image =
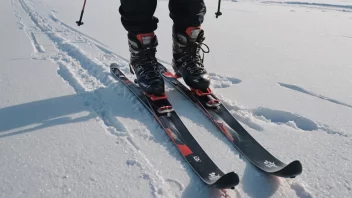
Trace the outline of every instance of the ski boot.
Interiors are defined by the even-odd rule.
[[[147,34],[139,34],[135,36],[128,34],[129,49],[131,53],[130,63],[130,67],[131,73],[135,74],[137,78],[137,82],[140,88],[153,100],[161,99],[166,98],[164,85],[164,81],[162,77],[159,72],[159,68],[157,60],[155,56],[156,52],[156,47],[158,44],[157,37],[152,32]]]
[[[177,32],[173,29],[173,57],[172,66],[177,76],[182,76],[185,82],[197,95],[208,94],[211,92],[209,88],[210,83],[210,79],[208,74],[204,67],[203,63],[204,57],[204,53],[209,53],[209,47],[203,43],[204,39],[204,31],[199,27],[188,27],[185,32]],[[203,53],[202,57],[200,53],[201,49]],[[205,49],[201,48],[205,45]]]

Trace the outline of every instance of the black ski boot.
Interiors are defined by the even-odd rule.
[[[204,53],[209,53],[209,47],[203,43],[204,39],[204,31],[198,27],[189,27],[184,33],[180,32],[173,31],[173,57],[172,66],[175,71],[176,75],[182,76],[185,82],[189,87],[193,89],[200,90],[203,92],[207,92],[210,84],[210,79],[208,74],[204,67],[203,63],[204,57]],[[206,50],[202,49],[202,45],[206,46]],[[200,55],[200,50],[202,50],[203,56]]]
[[[135,36],[128,34],[129,45],[129,49],[131,53],[130,64],[131,73],[136,74],[138,84],[141,89],[146,93],[153,96],[153,97],[164,96],[164,81],[162,77],[159,72],[158,62],[155,56],[156,52],[156,47],[158,44],[157,37],[152,32],[148,34],[139,34]]]

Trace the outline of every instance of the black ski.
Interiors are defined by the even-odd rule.
[[[153,115],[157,121],[165,131],[183,156],[193,169],[205,183],[216,188],[222,189],[233,188],[239,183],[239,178],[236,173],[232,172],[225,174],[221,171],[205,152],[197,142],[185,126],[177,114],[173,109],[166,97],[160,97],[156,98],[143,93],[141,89],[134,83],[129,80],[119,68],[118,64],[114,63],[110,65],[110,70],[113,76],[124,84],[144,105]]]
[[[241,125],[231,114],[209,88],[205,93],[198,90],[191,90],[178,80],[176,76],[172,73],[164,66],[160,64],[161,71],[165,80],[174,86],[197,106],[224,134],[243,155],[247,157],[249,161],[262,171],[276,176],[293,178],[302,173],[302,164],[298,161],[294,161],[287,165],[279,160],[271,154],[254,139]]]

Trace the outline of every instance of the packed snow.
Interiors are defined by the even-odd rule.
[[[284,162],[299,160],[303,163],[303,173],[294,179],[279,178],[262,173],[237,151],[221,132],[189,101],[169,84],[166,90],[170,101],[185,124],[206,152],[224,172],[235,171],[240,177],[240,184],[233,190],[218,190],[205,185],[192,170],[167,135],[141,103],[119,82],[112,77],[109,71],[109,65],[115,62],[132,79],[128,66],[129,55],[126,32],[120,23],[119,0],[88,0],[82,27],[76,25],[83,4],[82,0],[2,0],[0,7],[0,197],[144,197],[238,197],[298,197],[302,198],[319,197],[352,197],[352,31],[352,0],[284,0],[222,1],[222,15],[216,20],[217,1],[206,0],[207,13],[203,27],[210,53],[205,55],[205,65],[211,76],[213,89],[233,115],[264,147]],[[160,20],[156,33],[159,40],[157,58],[171,70],[171,31],[172,21],[169,17],[168,1],[160,0],[155,14]]]

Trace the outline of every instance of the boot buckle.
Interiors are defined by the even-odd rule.
[[[134,72],[131,64],[129,64],[130,70],[131,73],[134,74],[136,74]]]

